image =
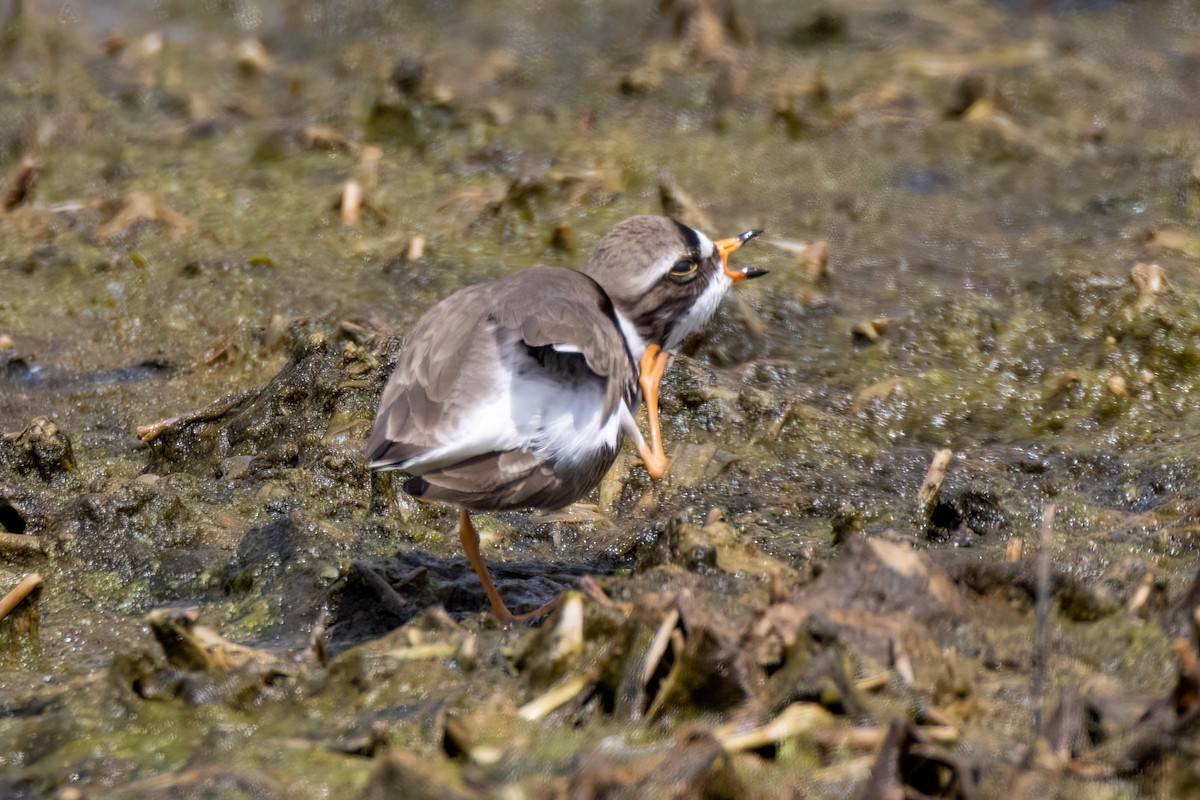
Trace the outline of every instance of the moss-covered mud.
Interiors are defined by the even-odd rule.
[[[7,797],[892,797],[905,790],[946,797],[1165,797],[1200,793],[1195,617],[1200,497],[1200,18],[1193,2],[917,3],[865,0],[815,8],[783,2],[545,3],[296,3],[13,4],[0,36],[0,597],[33,571],[45,582],[0,625],[0,795]],[[414,506],[366,471],[361,449],[400,334],[437,299],[466,284],[538,263],[578,265],[611,223],[665,207],[720,236],[759,226],[769,233],[736,256],[772,274],[740,289],[670,371],[662,400],[671,476],[655,487],[629,452],[574,521],[515,513],[478,518],[487,554],[510,604],[527,609],[572,590],[540,629],[498,630],[453,534],[452,510]],[[943,481],[919,503],[925,472],[941,448],[953,451]],[[1039,586],[1051,594],[1047,623],[1037,626]]]

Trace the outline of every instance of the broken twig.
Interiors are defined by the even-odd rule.
[[[918,509],[922,516],[927,517],[937,502],[946,473],[953,456],[952,449],[941,449],[934,452],[932,461],[917,495]]]
[[[191,424],[198,422],[209,422],[221,418],[250,395],[236,395],[213,404],[206,408],[138,427],[136,431],[137,438],[145,442],[152,441],[173,427]]]
[[[587,687],[589,680],[587,676],[579,675],[562,681],[543,694],[522,706],[518,711],[518,716],[524,721],[536,721],[541,719],[574,698]]]
[[[31,156],[26,156],[22,161],[14,178],[0,206],[4,212],[10,212],[29,198],[33,188],[37,181],[39,170],[39,166],[36,160]]]
[[[1051,588],[1051,553],[1052,537],[1055,514],[1055,506],[1051,503],[1043,512],[1036,566],[1036,627],[1032,663],[1032,676],[1031,699],[1034,711],[1035,732],[1040,736],[1042,732],[1043,710],[1049,642],[1048,620],[1050,608]]]
[[[34,535],[6,533],[0,532],[0,553],[21,554],[30,554],[45,555],[45,547],[41,537]]]
[[[0,621],[3,620],[35,591],[43,585],[43,580],[39,573],[31,573],[0,600]]]

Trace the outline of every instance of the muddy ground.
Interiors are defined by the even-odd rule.
[[[720,2],[211,2],[10,3],[0,33],[0,591],[0,785],[3,797],[531,797],[1171,797],[1200,793],[1200,677],[1196,665],[1200,504],[1200,11],[1194,2]],[[772,273],[739,289],[672,365],[662,400],[671,475],[656,486],[627,452],[586,506],[553,516],[517,512],[479,517],[485,552],[512,607],[529,608],[568,593],[540,628],[498,629],[456,540],[453,510],[416,505],[367,472],[361,450],[400,337],[425,309],[460,286],[539,263],[579,266],[604,230],[627,215],[667,211],[722,237],[755,227],[768,232],[734,258]]]

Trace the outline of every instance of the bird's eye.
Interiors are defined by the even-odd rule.
[[[668,274],[672,279],[679,280],[687,280],[693,277],[697,271],[698,265],[694,260],[686,259],[678,262],[673,266]]]

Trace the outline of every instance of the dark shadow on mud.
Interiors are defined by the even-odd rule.
[[[383,563],[353,562],[330,591],[329,606],[331,617],[328,629],[328,647],[331,656],[402,626],[433,607],[442,607],[452,618],[461,619],[477,615],[489,607],[478,578],[466,558],[443,559],[415,550],[401,551]],[[615,564],[574,564],[563,562],[524,561],[489,564],[492,577],[502,595],[516,614],[538,608],[576,585],[583,576],[601,577],[614,573]]]

